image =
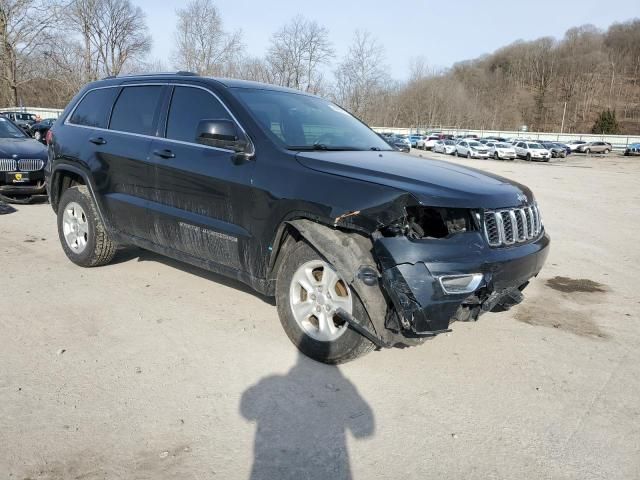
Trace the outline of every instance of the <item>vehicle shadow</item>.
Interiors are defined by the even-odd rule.
[[[17,211],[15,208],[8,204],[0,200],[0,215],[4,215],[13,213]]]
[[[275,298],[264,296],[247,285],[239,281],[177,260],[146,250],[137,247],[127,246],[119,250],[111,263],[113,265],[128,262],[134,260],[141,262],[156,262],[222,285],[250,294],[268,304],[275,307]]]
[[[284,375],[275,375],[264,378],[244,392],[240,404],[240,414],[256,425],[254,444],[254,458],[250,480],[270,479],[343,480],[352,479],[350,462],[346,442],[347,429],[356,439],[372,436],[375,430],[374,414],[366,401],[361,397],[356,388],[341,372],[337,366],[321,364],[299,354],[296,364]]]

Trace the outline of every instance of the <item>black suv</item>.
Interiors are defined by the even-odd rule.
[[[497,176],[446,162],[427,160],[397,152],[364,124],[333,103],[301,92],[253,82],[207,78],[185,73],[110,78],[87,85],[70,103],[50,133],[47,172],[51,205],[57,214],[60,240],[66,255],[76,264],[90,268],[110,262],[118,245],[136,245],[240,280],[264,295],[275,297],[281,323],[293,343],[304,353],[327,364],[348,361],[376,347],[415,345],[448,329],[451,321],[475,320],[485,311],[506,309],[522,300],[522,289],[541,270],[550,244],[535,200],[529,188]]]

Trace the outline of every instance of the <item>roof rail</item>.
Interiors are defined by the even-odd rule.
[[[117,78],[140,77],[152,76],[161,75],[168,75],[191,76],[198,76],[198,74],[194,72],[186,71],[176,71],[172,72],[158,72],[140,73],[136,73],[117,75],[112,75],[101,78],[104,80]]]

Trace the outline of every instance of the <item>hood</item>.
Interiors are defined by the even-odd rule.
[[[477,208],[495,208],[512,207],[533,201],[533,195],[527,187],[497,175],[443,161],[426,159],[391,151],[320,151],[316,152],[299,152],[296,157],[301,164],[313,170],[388,186],[401,191],[413,194],[421,204],[436,207]]]
[[[0,138],[0,158],[14,158],[18,159],[25,158],[37,158],[45,160],[47,159],[47,148],[42,143],[30,138]]]

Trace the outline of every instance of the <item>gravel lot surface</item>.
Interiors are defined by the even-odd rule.
[[[640,258],[640,159],[577,157],[543,164],[453,159],[446,160],[495,172],[529,185],[536,193],[553,246],[546,266],[526,291],[525,302],[511,311],[483,316],[479,322],[453,324],[453,331],[417,348],[376,352],[339,368],[322,365],[299,356],[282,331],[272,302],[227,279],[136,249],[121,250],[112,266],[84,270],[67,261],[58,242],[55,217],[49,205],[0,206],[0,267],[2,274],[0,321],[0,479],[272,479],[473,478],[640,479],[640,298],[638,280]]]

